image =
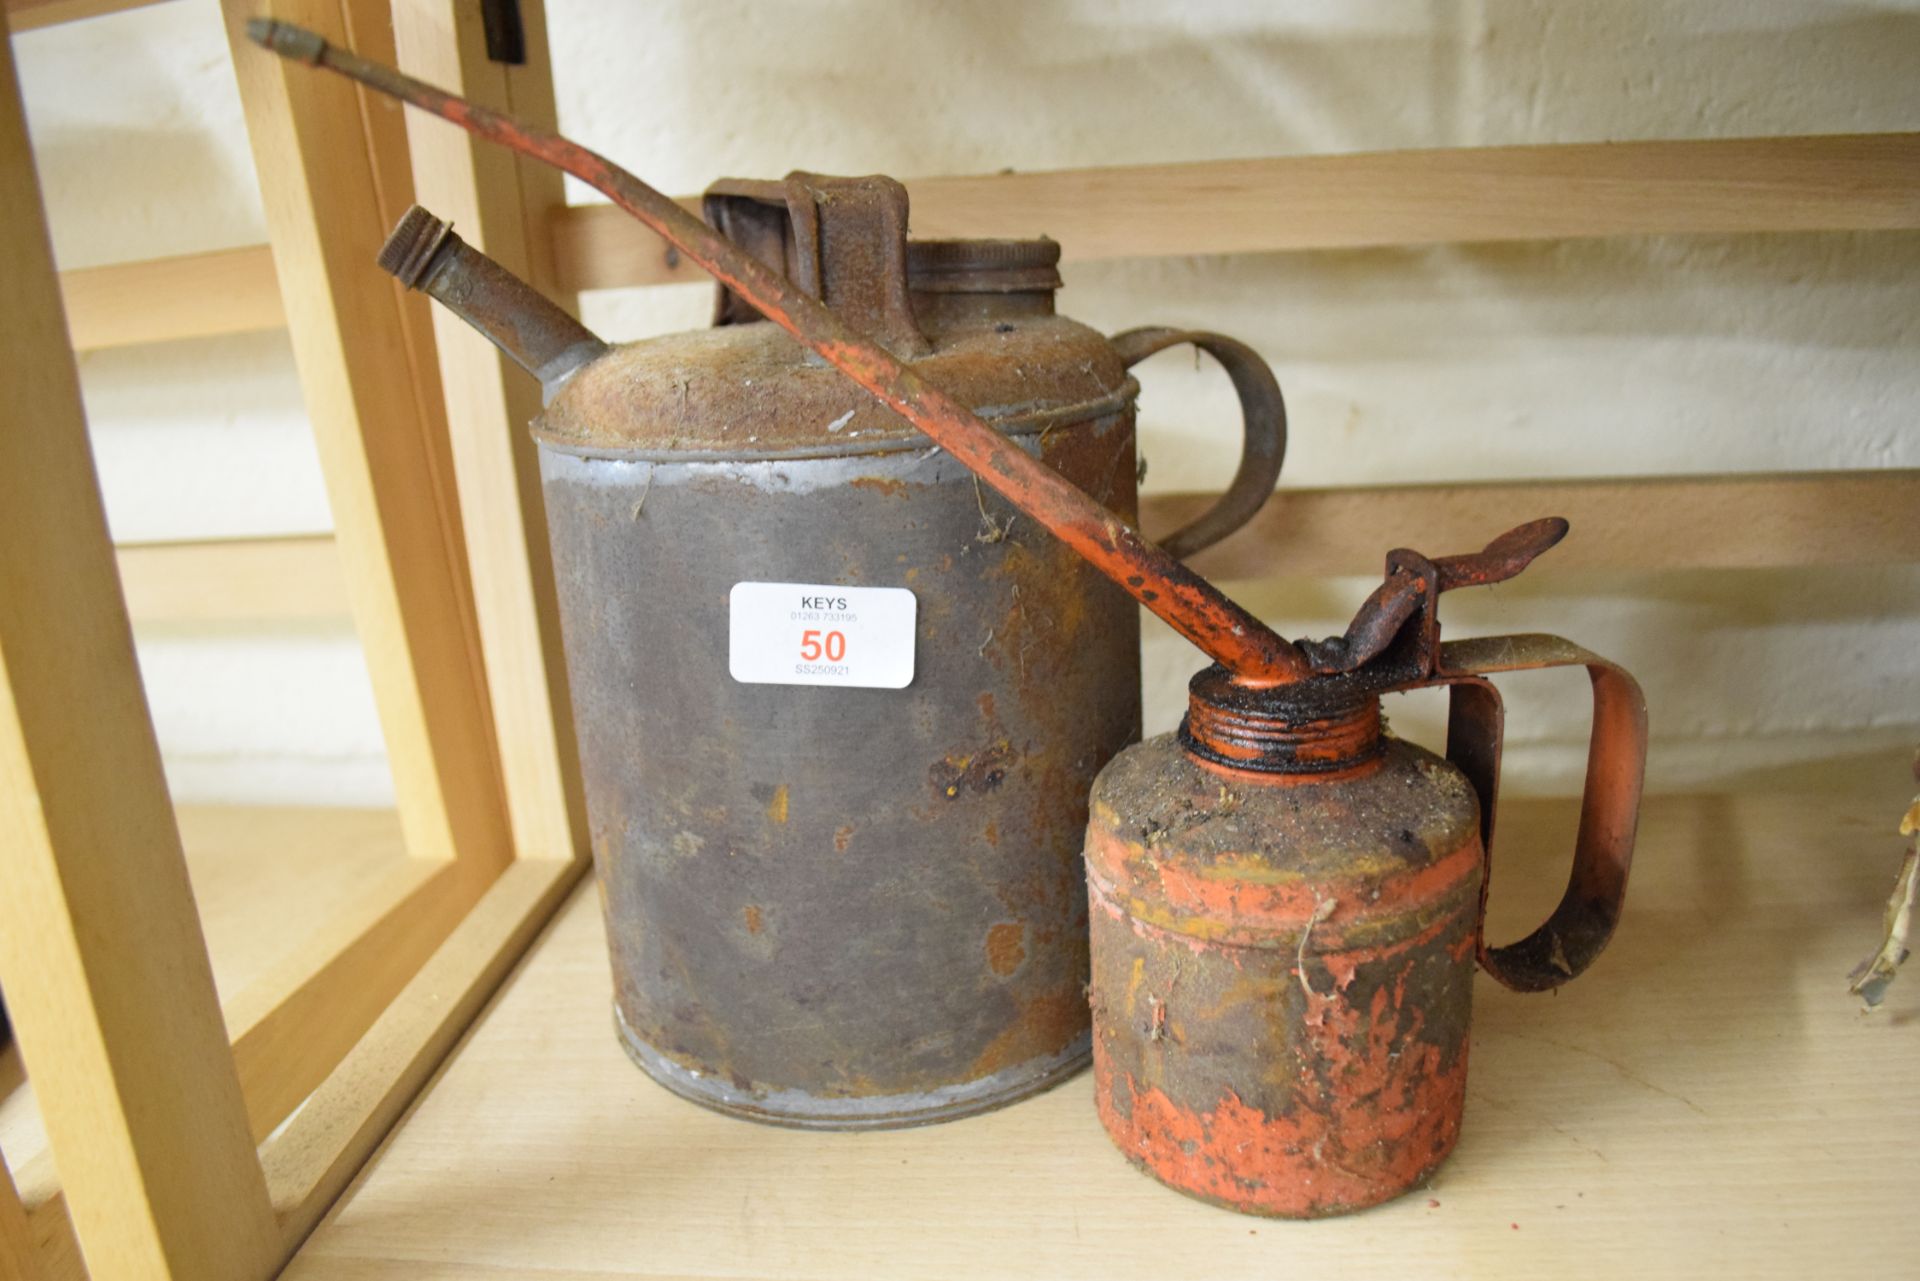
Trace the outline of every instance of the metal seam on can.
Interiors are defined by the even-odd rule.
[[[1330,933],[1323,936],[1319,922],[1302,921],[1294,934],[1274,933],[1266,938],[1215,936],[1177,928],[1142,914],[1137,905],[1125,904],[1109,884],[1089,874],[1089,902],[1107,911],[1112,918],[1126,922],[1136,935],[1156,942],[1174,938],[1195,949],[1294,952],[1301,948],[1303,936],[1316,940],[1308,955],[1318,958],[1360,952],[1370,959],[1383,960],[1432,941],[1444,927],[1466,910],[1478,907],[1478,877],[1466,884],[1452,899],[1439,901],[1426,913],[1415,912],[1377,923],[1382,933],[1411,921],[1416,924],[1398,937],[1383,942],[1370,937],[1355,938]]]
[[[629,1026],[616,1003],[613,1008],[616,1033],[629,1058],[657,1083],[686,1100],[718,1112],[788,1128],[849,1131],[907,1128],[938,1123],[991,1111],[1045,1091],[1079,1073],[1091,1062],[1091,1030],[1081,1032],[1065,1049],[1040,1064],[1025,1063],[982,1078],[927,1091],[863,1097],[829,1097],[792,1089],[749,1090],[723,1078],[684,1067],[645,1043]]]
[[[588,445],[542,432],[536,423],[531,433],[543,448],[577,457],[626,461],[656,462],[729,461],[755,462],[887,454],[920,451],[938,447],[922,434],[861,443],[858,448],[837,442],[808,447],[765,450],[622,449]],[[1138,381],[1129,376],[1121,388],[1103,398],[997,418],[982,414],[1002,435],[1026,436],[1069,425],[1095,422],[1127,411],[1139,397]]]

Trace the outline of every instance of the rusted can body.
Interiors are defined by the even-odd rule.
[[[1478,804],[1467,779],[1442,758],[1391,739],[1366,764],[1333,777],[1297,776],[1278,786],[1196,760],[1169,733],[1124,751],[1095,784],[1087,849],[1092,931],[1095,1092],[1100,1118],[1125,1156],[1170,1185],[1235,1210],[1308,1218],[1367,1207],[1408,1190],[1438,1166],[1456,1142],[1462,1115],[1483,858]]]
[[[556,439],[557,402],[541,432],[541,460],[589,815],[612,952],[618,1029],[629,1052],[657,1081],[708,1106],[791,1124],[848,1127],[937,1120],[1017,1099],[1082,1067],[1087,1057],[1085,895],[1079,856],[1092,777],[1139,730],[1138,625],[1134,604],[1037,525],[977,489],[971,474],[825,372],[803,369],[793,343],[763,325],[713,331],[725,364],[703,365],[674,343],[690,415],[726,439],[680,438],[673,377],[656,375],[664,412],[652,445]],[[742,580],[910,588],[918,601],[914,680],[904,691],[737,683],[728,676],[728,591]],[[1056,382],[1085,378],[997,425],[1076,483],[1128,514],[1135,507],[1132,382],[1095,333],[1048,315],[987,337],[1081,351]],[[726,379],[751,380],[767,393],[719,407]],[[631,380],[630,367],[589,368],[571,394],[591,394],[595,377]],[[976,404],[1005,403],[1007,387],[971,387]],[[738,456],[694,458],[707,443]],[[805,399],[815,381],[828,403]]]

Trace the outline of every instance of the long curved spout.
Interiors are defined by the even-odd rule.
[[[458,125],[471,133],[557,167],[598,189],[726,286],[883,402],[1224,667],[1241,685],[1277,686],[1305,679],[1311,670],[1302,652],[1153,543],[875,344],[849,330],[832,312],[633,175],[583,146],[464,100],[332,45],[313,32],[268,18],[248,22],[249,38],[284,57],[330,69]]]

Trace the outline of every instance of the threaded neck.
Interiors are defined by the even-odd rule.
[[[1050,294],[1062,286],[1058,268],[1061,247],[1052,240],[1042,238],[1027,240],[909,240],[907,249],[909,290],[921,293],[995,294],[1036,292]]]
[[[415,204],[401,218],[378,253],[376,260],[378,266],[395,277],[407,288],[418,289],[439,250],[453,234],[451,224],[438,218],[421,206]]]
[[[1217,665],[1196,675],[1190,685],[1189,710],[1179,729],[1180,742],[1190,756],[1205,764],[1278,775],[1313,775],[1353,769],[1379,758],[1385,746],[1379,695],[1369,689],[1344,687],[1343,682],[1316,680],[1293,686],[1256,690],[1236,685]]]

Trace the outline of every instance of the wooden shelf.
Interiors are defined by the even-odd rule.
[[[1899,981],[1882,1011],[1864,1016],[1844,990],[1844,975],[1870,948],[1902,846],[1892,827],[1912,791],[1904,753],[1748,778],[1736,793],[1652,797],[1645,812],[1632,896],[1621,933],[1595,971],[1554,997],[1513,995],[1482,981],[1464,1140],[1428,1190],[1364,1215],[1311,1225],[1249,1219],[1178,1197],[1126,1166],[1096,1124],[1085,1077],[997,1114],[921,1130],[862,1135],[797,1133],[727,1119],[673,1098],[644,1079],[616,1046],[608,1018],[610,987],[595,897],[580,892],[536,945],[432,1085],[292,1262],[287,1281],[509,1277],[572,1281],[654,1278],[1029,1277],[1118,1279],[1231,1276],[1895,1276],[1908,1272],[1912,1251],[1901,1230],[1919,1168],[1920,974]],[[1495,880],[1496,933],[1515,932],[1556,898],[1575,807],[1558,800],[1515,800],[1504,809]]]

